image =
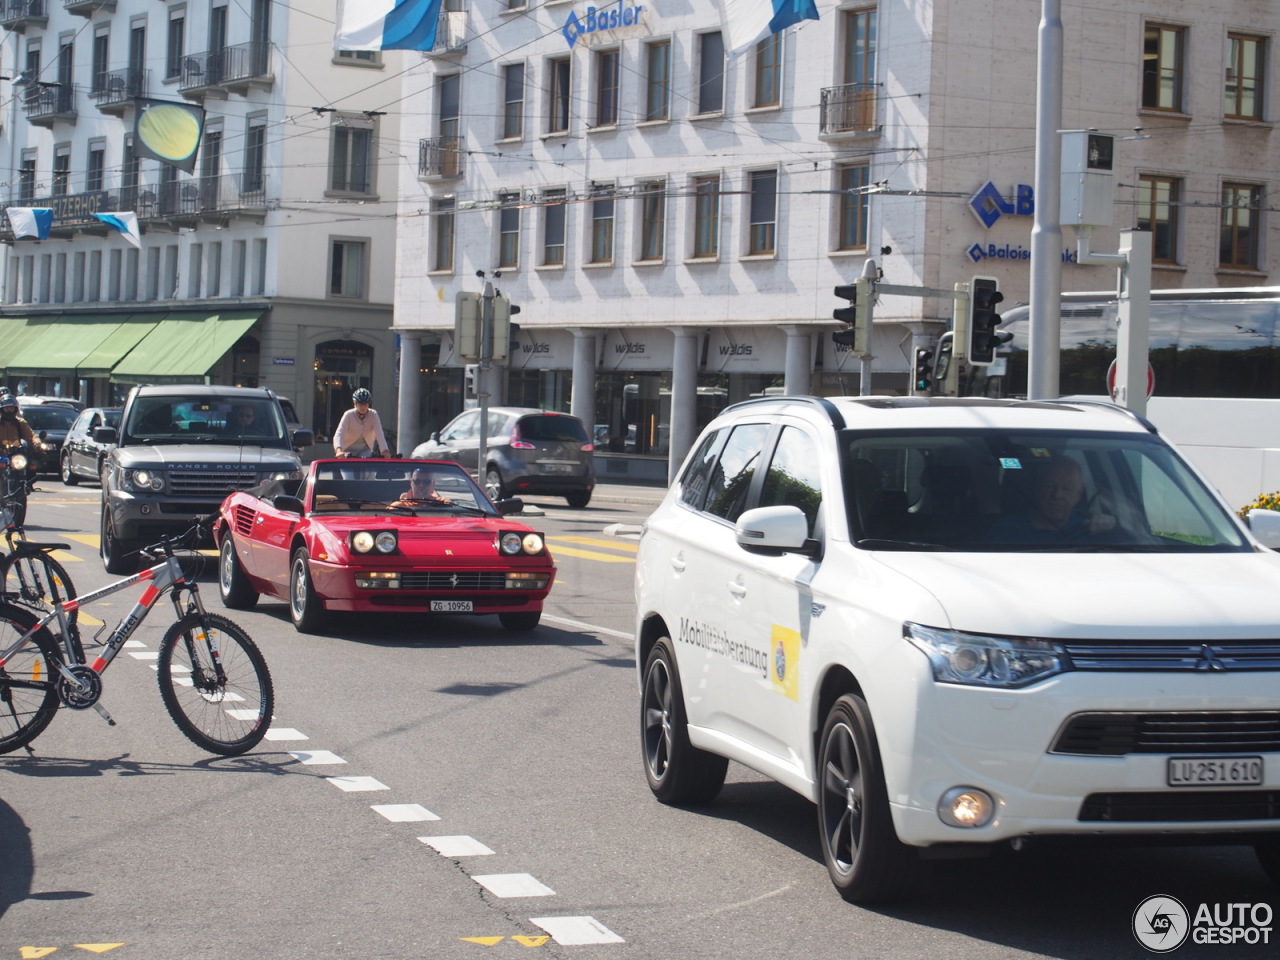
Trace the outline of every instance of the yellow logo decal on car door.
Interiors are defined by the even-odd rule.
[[[783,695],[794,701],[798,701],[798,673],[801,637],[799,632],[774,624],[772,628],[772,638],[771,642],[772,660],[771,674],[774,691]]]

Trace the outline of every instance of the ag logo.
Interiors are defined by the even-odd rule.
[[[1181,946],[1187,939],[1189,932],[1189,913],[1180,901],[1168,895],[1156,895],[1147,898],[1139,904],[1133,916],[1132,925],[1135,937],[1144,948],[1155,953],[1169,953]]]

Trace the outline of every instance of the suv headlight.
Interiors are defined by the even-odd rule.
[[[987,687],[1015,688],[1038,682],[1065,670],[1065,651],[1061,645],[1051,641],[1033,638],[989,636],[934,628],[907,622],[904,626],[904,638],[928,656],[936,682]]]
[[[159,492],[165,488],[164,474],[160,471],[146,468],[123,470],[123,486],[127,489],[139,492],[144,492],[148,491]]]
[[[301,470],[295,469],[296,470],[278,469],[280,470],[269,471],[263,474],[261,478],[263,482],[267,482],[291,480],[297,480],[302,479],[303,474]]]

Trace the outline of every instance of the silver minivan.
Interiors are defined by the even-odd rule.
[[[594,446],[582,421],[571,415],[525,407],[492,407],[487,410],[486,433],[487,454],[481,481],[492,500],[527,494],[563,496],[571,507],[585,507],[589,502],[595,485]],[[454,461],[473,471],[479,469],[480,409],[464,411],[412,451],[411,457]]]

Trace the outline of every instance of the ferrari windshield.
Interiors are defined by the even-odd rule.
[[[497,515],[492,503],[461,467],[453,463],[418,460],[349,459],[319,463],[314,468],[311,509],[313,513],[366,513],[372,511],[397,511],[408,515],[457,514]]]
[[[876,549],[919,550],[1109,552],[1232,552],[1252,549],[1231,516],[1181,458],[1159,438],[1150,434],[1047,431],[950,430],[941,432],[847,435],[842,446],[852,537],[860,546]]]

